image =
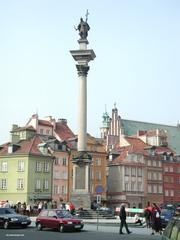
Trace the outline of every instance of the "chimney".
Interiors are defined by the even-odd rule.
[[[18,125],[14,124],[13,123],[12,127],[10,140],[12,144],[15,144],[19,142],[20,141],[20,137],[17,131],[16,133],[17,128],[18,130]]]
[[[60,118],[62,119],[58,119],[58,122],[63,124],[67,124],[67,119]]]

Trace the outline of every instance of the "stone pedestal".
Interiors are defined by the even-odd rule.
[[[71,195],[71,201],[75,204],[76,208],[90,209],[91,203],[91,196],[90,191],[91,193],[90,174],[91,176],[90,168],[91,162],[92,160],[90,155],[85,152],[79,152],[78,156],[77,157],[73,159],[73,187]]]

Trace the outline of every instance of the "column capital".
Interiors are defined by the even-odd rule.
[[[82,65],[78,64],[76,66],[78,73],[79,76],[85,76],[86,77],[88,72],[90,68],[90,67],[86,65]]]

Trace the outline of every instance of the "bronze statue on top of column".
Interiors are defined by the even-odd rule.
[[[75,29],[79,31],[79,34],[81,38],[79,39],[84,40],[86,40],[88,35],[88,30],[89,32],[90,28],[87,22],[88,18],[88,9],[86,15],[86,20],[85,22],[81,16],[80,21],[80,22],[77,28],[75,26]]]

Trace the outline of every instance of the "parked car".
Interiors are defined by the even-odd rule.
[[[17,214],[14,210],[15,209],[7,208],[0,208],[0,226],[4,228],[5,229],[12,227],[19,227],[26,228],[29,224],[30,226],[31,222],[30,218],[24,215]]]
[[[173,217],[169,222],[163,233],[162,238],[162,240],[180,240],[180,217]]]
[[[36,219],[36,224],[37,230],[41,230],[44,228],[48,228],[57,229],[61,232],[63,232],[66,230],[73,230],[80,231],[84,226],[84,225],[83,221],[74,217],[70,212],[66,210],[54,209],[43,209],[40,213]]]
[[[160,216],[161,220],[162,228],[165,228],[172,217],[174,216],[176,207],[172,204],[166,204],[168,205],[164,205],[162,208]]]

